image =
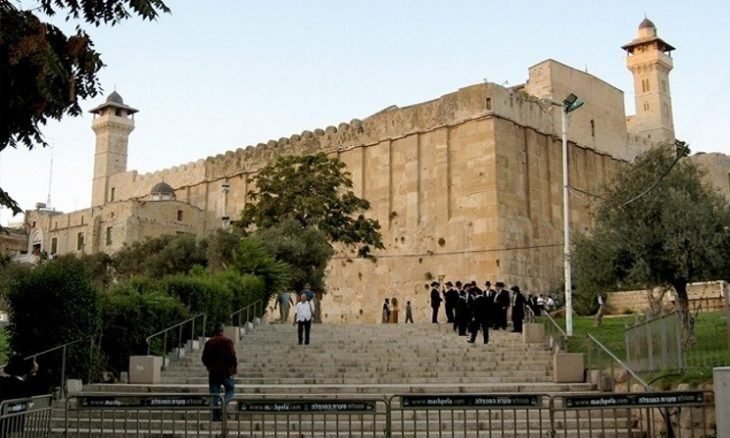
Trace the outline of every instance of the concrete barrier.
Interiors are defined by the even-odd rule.
[[[158,356],[131,356],[129,363],[129,384],[159,384],[161,381],[161,377],[162,357]]]
[[[585,370],[583,353],[574,353],[558,352],[553,355],[554,383],[580,383],[584,382],[584,374]]]
[[[539,323],[527,323],[523,325],[522,338],[524,343],[541,343],[545,342],[545,328],[543,324]]]

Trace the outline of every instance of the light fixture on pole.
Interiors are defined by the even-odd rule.
[[[223,228],[225,229],[229,227],[230,221],[230,217],[228,216],[227,209],[228,199],[228,194],[230,190],[230,185],[228,182],[224,182],[221,186],[221,190],[223,194],[223,213],[221,218],[223,223]]]
[[[566,333],[569,337],[573,335],[573,318],[572,293],[570,236],[569,181],[568,152],[567,124],[568,114],[573,111],[581,107],[584,103],[575,94],[571,93],[562,101],[562,147],[563,197],[564,240],[564,271],[565,297]]]

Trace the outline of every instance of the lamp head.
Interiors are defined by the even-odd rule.
[[[572,112],[582,106],[585,103],[579,99],[575,94],[571,93],[563,100],[563,106],[566,113]]]

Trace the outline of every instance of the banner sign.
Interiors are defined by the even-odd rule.
[[[405,395],[401,396],[401,405],[403,409],[433,409],[456,408],[510,408],[521,407],[525,408],[536,407],[539,405],[540,396],[527,394],[511,395],[489,394],[482,395]]]
[[[104,396],[84,396],[78,398],[80,408],[89,408],[132,409],[136,408],[157,409],[180,408],[203,408],[211,406],[211,396],[152,396],[132,396],[126,397]]]
[[[674,392],[619,394],[614,394],[583,396],[573,396],[565,398],[565,407],[569,409],[588,408],[619,408],[642,407],[667,407],[703,403],[704,399],[703,393],[699,391],[691,391],[689,392]]]
[[[260,413],[331,413],[335,414],[340,413],[375,413],[377,404],[373,401],[353,400],[259,400],[253,401],[247,400],[238,402],[238,408],[239,412]]]

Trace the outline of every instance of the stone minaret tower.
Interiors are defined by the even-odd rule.
[[[122,97],[115,90],[107,97],[106,102],[89,111],[95,116],[91,126],[96,135],[96,139],[94,163],[94,172],[92,190],[92,207],[99,206],[115,200],[115,187],[110,187],[109,177],[116,174],[126,172],[127,160],[128,139],[135,126],[133,114],[139,111],[124,104]]]
[[[653,22],[646,17],[640,24],[636,38],[622,47],[627,53],[626,61],[628,69],[633,73],[634,82],[636,114],[630,119],[628,126],[630,133],[646,138],[654,142],[675,142],[671,97],[668,75],[674,66],[671,53],[675,48],[658,37],[657,30]]]

